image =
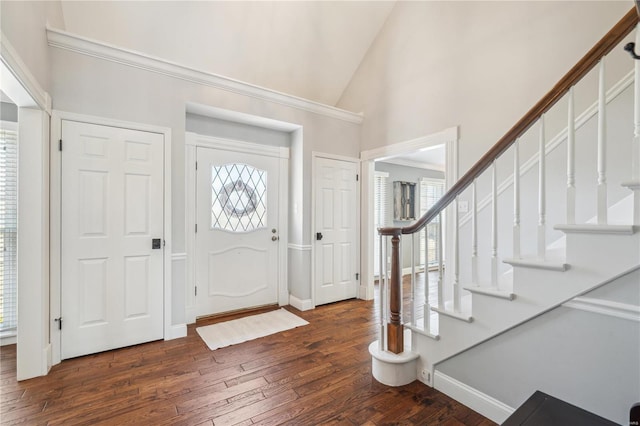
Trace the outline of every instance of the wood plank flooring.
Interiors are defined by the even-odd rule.
[[[0,424],[47,425],[324,425],[493,425],[490,421],[441,393],[418,382],[395,389],[381,385],[372,378],[368,345],[376,339],[376,314],[371,301],[351,300],[303,312],[287,307],[290,311],[309,321],[310,325],[211,352],[195,333],[195,325],[188,326],[188,337],[169,341],[159,341],[64,361],[53,368],[48,376],[17,382],[15,378],[16,360],[15,345],[0,347]],[[240,316],[236,315],[198,321],[198,326],[230,319]]]

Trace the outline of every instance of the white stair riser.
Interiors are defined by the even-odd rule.
[[[603,234],[594,235],[586,234],[568,234],[566,244],[567,244],[566,251],[567,262],[572,268],[581,265],[594,269],[600,269],[601,267],[614,270],[622,268],[629,268],[633,263],[637,264],[640,259],[640,232],[630,236],[609,235]]]
[[[570,269],[564,272],[551,271],[519,267],[514,268],[514,293],[518,294],[514,301],[501,300],[490,296],[478,295],[466,296],[472,297],[474,322],[470,323],[440,315],[440,342],[414,333],[415,344],[418,354],[429,354],[428,358],[421,357],[421,362],[427,369],[441,361],[557,306],[572,298],[596,288],[614,277],[624,273],[640,264],[640,232],[633,235],[605,235],[575,234],[567,235],[568,253],[580,251],[577,256],[569,256]]]

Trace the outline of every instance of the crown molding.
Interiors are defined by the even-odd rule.
[[[356,124],[361,124],[363,120],[363,113],[359,114],[255,85],[193,68],[157,57],[145,54],[88,38],[50,27],[47,27],[47,37],[49,46],[67,50],[80,54],[93,57],[194,83],[208,86],[234,93],[279,104]]]

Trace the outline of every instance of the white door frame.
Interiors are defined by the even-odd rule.
[[[357,292],[358,298],[363,298],[362,286],[363,280],[359,268],[361,263],[360,250],[361,218],[360,220],[361,182],[361,160],[356,158],[312,151],[312,167],[311,171],[312,181],[311,206],[311,287],[312,287],[311,296],[312,308],[316,308],[316,274],[315,276],[316,266],[315,261],[316,257],[315,253],[316,247],[315,241],[316,225],[316,200],[317,182],[315,178],[315,174],[317,170],[317,159],[322,158],[343,161],[357,164],[356,170],[359,176],[356,186],[356,196],[358,200],[356,203],[355,221],[356,235],[355,239],[356,257],[356,261],[357,265],[356,270],[360,275],[357,285],[358,285]]]
[[[361,288],[364,292],[361,298],[371,300],[374,296],[373,246],[372,235],[374,231],[374,195],[373,191],[375,167],[374,162],[395,156],[410,153],[436,145],[445,145],[445,186],[446,190],[458,179],[458,143],[459,137],[458,126],[449,128],[437,133],[414,139],[361,152],[362,170],[361,182],[363,195],[361,200],[362,204],[362,211],[367,212],[366,216],[362,217],[361,243],[365,250],[365,256],[361,256],[361,269],[362,273],[361,280]],[[450,235],[452,220],[447,220],[446,235]]]
[[[62,120],[76,121],[85,123],[162,134],[164,139],[164,175],[163,179],[164,189],[164,225],[163,229],[165,242],[164,253],[164,338],[167,340],[182,336],[173,332],[172,327],[172,248],[171,187],[171,128],[110,119],[106,118],[54,110],[52,116],[51,127],[50,163],[51,167],[50,220],[51,227],[50,248],[51,255],[50,332],[52,351],[52,365],[58,364],[61,360],[61,334],[58,328],[58,324],[54,319],[61,316],[61,197],[61,167],[62,157],[58,144],[61,139],[62,125]]]
[[[195,230],[197,210],[196,199],[197,186],[196,179],[196,149],[199,147],[253,154],[259,154],[278,158],[280,171],[279,182],[279,211],[278,226],[280,241],[278,252],[278,304],[282,306],[288,304],[288,275],[287,271],[288,241],[289,168],[289,161],[290,149],[286,147],[279,147],[203,135],[192,132],[185,132],[185,171],[186,183],[185,204],[186,212],[185,216],[186,228],[186,261],[185,308],[186,324],[194,323],[196,319],[195,283],[196,269],[195,255],[196,251],[196,234]]]
[[[48,157],[51,98],[41,86],[4,34],[0,38],[0,76],[4,91],[18,108],[18,221],[20,225],[18,229],[17,267],[18,277],[18,308],[16,377],[19,381],[47,374],[51,365],[51,349],[49,335],[49,165]]]

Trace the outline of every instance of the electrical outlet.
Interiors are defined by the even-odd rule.
[[[469,202],[467,201],[459,201],[458,204],[458,212],[461,213],[467,213],[469,210]]]

